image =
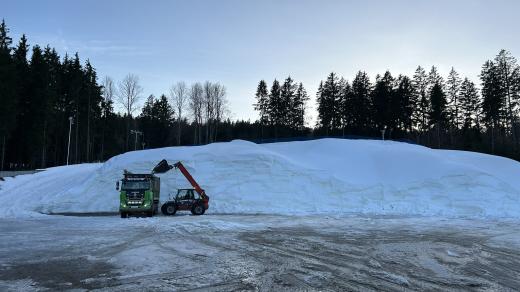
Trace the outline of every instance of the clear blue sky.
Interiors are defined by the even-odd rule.
[[[321,1],[249,1],[243,0],[229,1],[203,0],[189,1],[73,1],[67,0],[51,1],[0,0],[0,17],[5,19],[15,40],[24,32],[28,37],[30,44],[51,45],[62,54],[79,51],[81,59],[90,59],[101,77],[107,75],[118,81],[130,72],[140,76],[145,95],[167,93],[171,84],[177,81],[219,81],[226,85],[233,118],[257,118],[252,106],[257,83],[261,78],[271,82],[274,78],[283,79],[288,75],[303,83],[312,97],[310,105],[314,109],[314,95],[319,82],[333,70],[351,80],[358,69],[366,70],[372,77],[389,69],[395,75],[402,73],[411,75],[418,64],[427,67],[436,64],[444,75],[453,66],[462,74],[476,80],[482,63],[495,55],[502,48],[510,50],[515,57],[520,57],[519,18],[520,1],[448,0],[426,1],[417,0]]]

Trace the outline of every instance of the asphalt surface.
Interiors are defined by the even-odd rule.
[[[456,219],[350,216],[344,217],[253,215],[210,215],[120,219],[115,216],[80,216],[47,216],[29,219],[0,219],[0,291],[81,290],[119,291],[353,291],[520,291],[520,228],[517,221],[472,219]]]

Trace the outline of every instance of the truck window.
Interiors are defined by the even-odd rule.
[[[121,189],[124,190],[146,190],[150,188],[150,182],[148,181],[127,181],[123,180]]]

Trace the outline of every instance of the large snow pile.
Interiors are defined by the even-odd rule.
[[[469,152],[437,150],[410,144],[385,141],[323,139],[311,141],[266,144],[260,145],[243,141],[237,141],[192,147],[173,147],[131,152],[117,156],[102,164],[88,164],[50,168],[40,173],[12,178],[0,183],[0,216],[20,216],[40,213],[117,211],[119,196],[114,183],[122,177],[123,168],[134,172],[149,172],[157,162],[164,158],[171,163],[181,160],[210,196],[210,213],[275,213],[280,214],[339,213],[443,215],[447,216],[510,217],[520,218],[520,163],[505,158]],[[190,186],[179,171],[171,171],[161,176],[161,201],[165,201],[169,194],[182,187]]]

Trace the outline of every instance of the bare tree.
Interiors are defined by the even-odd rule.
[[[139,77],[133,74],[128,74],[123,80],[119,82],[117,95],[118,101],[124,108],[126,112],[127,117],[126,142],[126,147],[128,150],[128,145],[130,126],[130,120],[133,113],[137,108],[138,101],[142,98],[141,94],[143,90],[139,83]]]
[[[178,126],[177,135],[177,145],[181,145],[181,132],[182,114],[188,100],[188,89],[185,82],[181,81],[173,85],[170,89],[170,97],[172,101],[172,104],[176,107],[177,111],[177,122]]]
[[[206,143],[211,143],[212,134],[212,124],[215,119],[215,99],[214,84],[206,80],[203,86],[203,92],[203,102],[204,110],[206,125],[206,137],[205,139]]]
[[[128,116],[131,116],[133,112],[137,109],[137,105],[138,101],[142,98],[141,94],[143,90],[139,83],[139,77],[133,74],[128,74],[123,80],[119,82],[117,95],[118,101],[124,108]]]
[[[216,141],[217,139],[218,125],[223,119],[227,112],[227,107],[226,90],[225,86],[224,86],[219,83],[213,84],[213,89],[214,99],[213,97],[214,105],[214,111],[215,125],[214,129],[213,140]]]
[[[113,79],[106,75],[102,82],[102,89],[103,101],[107,104],[112,103],[115,95],[116,91]],[[102,115],[106,115],[105,111]]]
[[[189,106],[196,126],[195,130],[196,132],[194,136],[195,144],[201,144],[201,128],[203,116],[203,109],[204,105],[203,98],[203,88],[201,84],[197,82],[191,85],[191,88],[189,94]]]

